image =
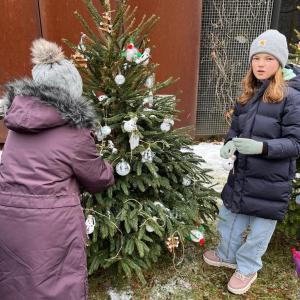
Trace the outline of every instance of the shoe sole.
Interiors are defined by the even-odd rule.
[[[205,262],[209,265],[217,267],[226,267],[232,269],[236,269],[236,265],[234,264],[232,264],[224,262],[217,262],[209,259],[203,255],[203,258]]]
[[[251,280],[249,283],[245,288],[241,289],[236,289],[232,288],[228,285],[227,284],[227,288],[231,293],[239,295],[246,293],[250,288],[252,284],[257,278],[257,273]]]

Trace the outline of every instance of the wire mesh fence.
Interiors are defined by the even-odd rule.
[[[271,23],[274,0],[203,0],[202,29],[201,40],[198,93],[196,125],[196,135],[201,136],[224,135],[227,131],[229,126],[225,119],[228,112],[232,107],[241,91],[241,81],[247,71],[249,64],[248,53],[252,40],[264,31],[270,28]]]

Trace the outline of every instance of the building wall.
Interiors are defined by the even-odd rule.
[[[129,0],[131,6],[138,6],[137,20],[144,14],[148,16],[155,14],[159,15],[161,19],[154,29],[150,37],[152,43],[156,45],[156,49],[152,53],[154,62],[161,64],[156,75],[158,82],[171,76],[180,79],[174,86],[165,89],[162,93],[180,93],[179,98],[183,100],[178,104],[178,108],[183,111],[179,116],[181,120],[177,122],[177,126],[195,126],[197,95],[201,14],[202,1],[183,2],[182,0],[153,0],[149,1]],[[31,66],[30,57],[30,45],[35,38],[42,37],[62,44],[66,54],[70,56],[70,50],[60,41],[65,38],[76,44],[80,41],[80,32],[84,31],[74,14],[75,9],[87,18],[88,14],[81,0],[0,0],[0,12],[6,11],[1,15],[0,24],[1,33],[0,38],[0,84],[14,79],[30,75]],[[0,124],[0,142],[4,141],[6,133],[3,129],[3,124]],[[119,0],[111,0],[113,6]],[[94,1],[95,5],[100,1]]]

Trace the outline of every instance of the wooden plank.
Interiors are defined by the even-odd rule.
[[[36,38],[40,36],[40,25],[38,13],[37,0],[0,0],[0,15],[1,13],[0,24],[1,31],[0,40],[0,85],[8,81],[25,76],[30,76],[31,71],[30,48],[32,41]]]
[[[35,38],[39,37],[41,33],[38,9],[37,0],[0,0],[0,15],[1,13],[0,24],[1,31],[0,40],[0,85],[12,80],[31,75],[30,45]],[[2,121],[0,121],[0,143],[4,143],[7,135],[7,130]],[[4,89],[0,87],[0,93],[1,95]]]

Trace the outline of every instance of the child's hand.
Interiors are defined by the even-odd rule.
[[[236,150],[235,145],[234,147],[233,141],[228,141],[220,150],[220,156],[225,159],[227,159],[233,156],[233,155]]]
[[[242,138],[233,138],[234,147],[235,146],[237,151],[242,154],[261,154],[263,150],[263,142],[252,140],[254,139]]]

